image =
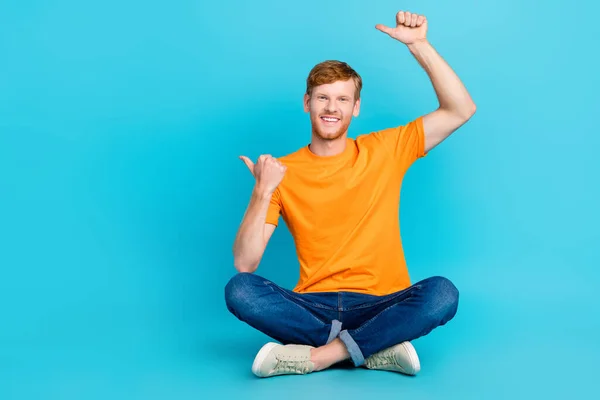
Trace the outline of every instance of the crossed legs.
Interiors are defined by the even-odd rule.
[[[357,326],[343,330],[336,311],[337,298],[335,293],[309,294],[299,294],[282,288],[255,274],[239,273],[230,280],[225,289],[226,306],[236,317],[283,344],[297,344],[310,346],[310,359],[316,372],[346,359],[351,359],[355,366],[362,366],[370,356],[398,344],[410,341],[427,334],[437,327],[445,324],[456,315],[458,304],[458,289],[444,277],[432,277],[416,283],[402,291],[378,298],[374,305],[367,304],[362,306],[364,321]]]

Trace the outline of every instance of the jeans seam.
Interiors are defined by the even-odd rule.
[[[404,301],[409,299],[412,296],[408,296],[407,298],[402,300],[402,301],[395,303],[387,307],[365,322],[362,325],[352,331],[356,334],[359,333],[366,327],[376,319],[383,313],[392,308],[403,303]]]
[[[379,305],[388,301],[393,300],[402,295],[409,294],[407,298],[411,297],[412,293],[415,289],[421,289],[421,285],[415,285],[398,292],[391,296],[380,300],[374,303],[370,303],[364,304],[358,306],[345,309],[347,311],[351,311],[371,307]]]
[[[292,300],[288,295],[288,294],[283,291],[279,290],[277,290],[287,301],[304,310],[315,320],[322,324],[327,325],[327,322],[322,320],[316,316],[309,310],[303,307]],[[269,283],[268,287],[272,288],[270,289],[275,291],[276,287],[275,285],[270,285]]]
[[[337,305],[338,319],[340,321],[342,321],[342,308],[343,310],[342,303],[342,298],[341,300],[342,294],[340,293],[338,293],[338,307]]]
[[[312,306],[318,308],[325,309],[330,311],[335,310],[335,309],[336,308],[327,306],[317,303],[310,302],[303,299],[299,296],[294,296],[293,298],[307,305]],[[285,291],[280,288],[276,285],[269,281],[265,281],[264,283],[270,287],[274,289],[276,289],[281,293],[289,298],[292,297]]]

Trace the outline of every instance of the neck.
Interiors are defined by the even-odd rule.
[[[344,134],[339,137],[335,139],[329,140],[324,139],[314,133],[313,132],[311,144],[309,146],[310,151],[315,155],[324,157],[333,156],[343,153],[346,147],[347,134]]]

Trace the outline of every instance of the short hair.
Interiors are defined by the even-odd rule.
[[[362,87],[362,79],[360,75],[345,62],[334,60],[327,60],[314,66],[308,75],[307,82],[306,94],[311,96],[313,88],[320,85],[333,83],[337,81],[346,81],[350,79],[354,79],[355,87],[355,100],[360,99],[360,94]]]

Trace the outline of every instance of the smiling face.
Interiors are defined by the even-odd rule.
[[[332,141],[345,135],[350,124],[352,116],[358,116],[360,108],[360,94],[362,87],[362,78],[347,63],[334,60],[329,60],[320,63],[313,67],[308,76],[306,93],[304,97],[304,110],[310,114],[313,135],[325,141]]]
[[[306,94],[304,98],[304,108],[310,115],[313,134],[324,140],[335,140],[345,135],[350,124],[352,117],[359,115],[360,105],[360,99],[355,99],[356,87],[355,83],[353,79],[342,81],[337,81],[332,83],[320,85],[313,88],[311,95]]]

